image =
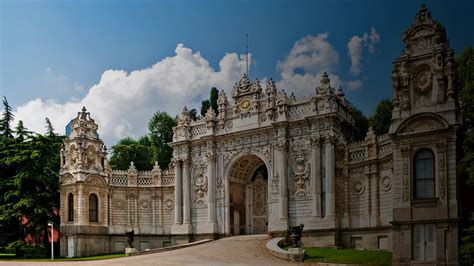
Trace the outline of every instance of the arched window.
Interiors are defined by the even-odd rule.
[[[96,195],[94,194],[90,194],[89,197],[89,222],[98,222],[98,199]]]
[[[435,176],[434,165],[434,155],[432,151],[428,149],[422,149],[415,154],[414,161],[414,188],[415,198],[431,198],[435,196],[434,187],[435,187],[434,180],[435,182],[434,174]]]
[[[68,196],[68,221],[70,222],[74,221],[74,198],[73,193],[70,193]]]

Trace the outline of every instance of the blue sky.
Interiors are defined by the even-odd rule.
[[[111,144],[122,135],[138,136],[145,133],[147,121],[154,111],[162,109],[176,114],[184,103],[198,108],[200,100],[207,95],[207,87],[214,84],[228,91],[241,74],[243,63],[241,56],[245,51],[245,34],[249,34],[249,49],[252,56],[250,77],[262,79],[271,77],[282,86],[294,86],[286,89],[307,96],[317,84],[298,85],[295,80],[283,81],[282,74],[290,64],[292,51],[297,45],[314,44],[315,53],[332,53],[319,65],[294,67],[292,71],[297,74],[313,73],[315,78],[326,67],[336,84],[342,86],[348,99],[370,116],[379,100],[392,97],[390,76],[393,62],[403,50],[402,34],[413,21],[421,5],[425,2],[435,19],[446,27],[451,46],[458,54],[463,48],[474,44],[474,35],[471,16],[474,12],[474,1],[247,1],[114,1],[108,0],[86,1],[16,1],[0,0],[0,94],[5,96],[29,129],[40,130],[45,115],[49,117],[61,132],[65,118],[74,116],[80,104],[87,104],[88,109],[106,114],[91,114],[106,126],[121,124],[105,134]],[[351,59],[347,43],[357,35],[361,40],[358,76],[351,72]],[[133,70],[138,77],[154,74],[153,78],[134,79],[128,78]],[[175,74],[188,79],[190,83],[168,79]],[[113,84],[107,89],[122,96],[107,97],[106,84]],[[230,64],[222,71],[220,64],[224,61]],[[349,87],[350,82],[356,82],[359,86]],[[128,118],[131,109],[137,113]],[[370,38],[364,40],[364,32]],[[101,107],[101,101],[109,103]],[[143,105],[144,112],[137,111]],[[304,39],[307,35],[315,38]],[[151,91],[150,87],[161,92]]]

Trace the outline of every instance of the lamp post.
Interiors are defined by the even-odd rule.
[[[52,222],[48,222],[48,227],[51,227],[51,260],[55,259],[54,258],[54,227]]]

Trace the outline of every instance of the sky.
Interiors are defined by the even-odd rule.
[[[365,0],[315,1],[212,1],[78,0],[74,1],[0,0],[0,96],[5,96],[12,107],[17,121],[21,119],[27,128],[40,133],[45,131],[45,117],[49,118],[58,132],[63,134],[65,125],[85,106],[99,125],[99,133],[109,147],[126,136],[137,137],[147,134],[147,123],[155,111],[166,111],[175,116],[185,106],[200,109],[200,101],[207,98],[211,87],[216,87],[230,93],[233,84],[239,80],[245,70],[246,34],[248,34],[248,48],[250,56],[250,78],[262,80],[273,78],[279,89],[295,93],[298,98],[312,95],[324,71],[329,73],[333,88],[342,87],[348,99],[367,115],[372,115],[380,99],[392,99],[391,75],[392,63],[403,51],[402,34],[413,21],[422,4],[426,4],[434,19],[445,25],[451,46],[458,55],[464,48],[474,45],[474,34],[471,14],[474,14],[474,1],[369,1]]]

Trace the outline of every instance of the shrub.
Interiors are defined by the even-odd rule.
[[[7,252],[16,254],[17,258],[18,257],[32,258],[45,257],[46,251],[44,245],[40,244],[41,245],[29,245],[24,242],[20,240],[9,243],[6,248]]]

